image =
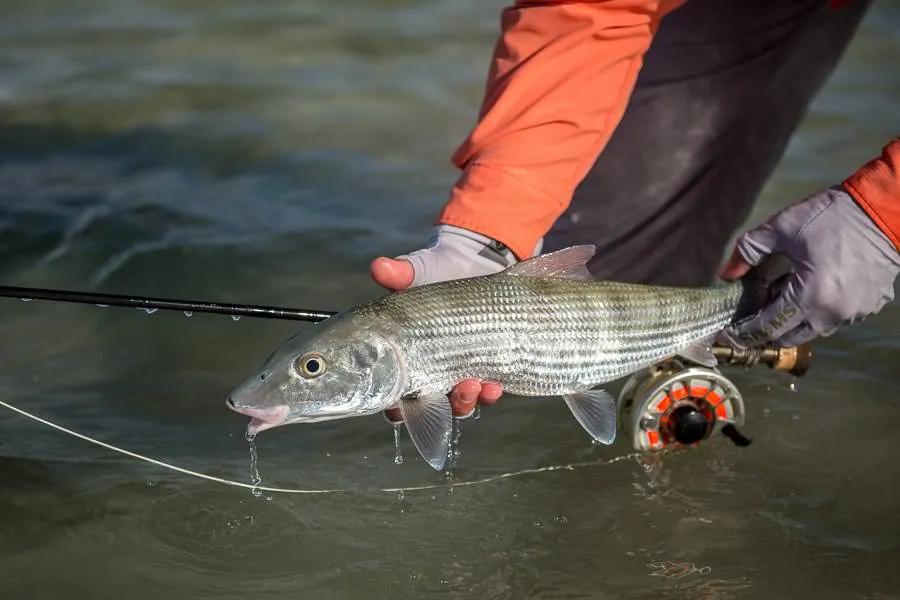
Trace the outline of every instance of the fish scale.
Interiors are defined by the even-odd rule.
[[[549,277],[534,277],[504,273],[425,286],[390,296],[356,309],[361,313],[382,321],[384,326],[398,332],[397,344],[403,351],[409,370],[409,391],[444,389],[462,379],[471,377],[501,382],[509,392],[524,395],[558,395],[577,391],[618,378],[667,358],[722,329],[734,315],[742,290],[737,284],[706,288],[672,288]]]

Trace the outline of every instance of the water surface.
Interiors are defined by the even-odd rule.
[[[464,598],[891,598],[900,586],[897,445],[900,308],[895,307],[818,345],[812,372],[791,391],[789,379],[766,370],[732,373],[747,399],[749,449],[736,448],[723,439],[665,456],[633,456],[624,436],[612,447],[592,446],[559,400],[511,399],[464,423],[458,462],[451,476],[430,471],[403,437],[404,462],[395,465],[391,428],[378,417],[268,431],[257,439],[263,483],[290,487],[351,489],[343,495],[265,497],[159,470],[0,412],[0,597],[9,598]],[[0,282],[341,309],[379,293],[365,273],[371,256],[403,252],[420,243],[454,176],[447,157],[474,120],[500,5],[494,1],[203,2],[127,0],[0,2]],[[278,342],[305,325],[2,300],[0,397],[83,432],[186,467],[241,481],[249,479],[245,420],[225,410],[224,397]],[[877,1],[843,62],[817,100],[755,211],[753,220],[847,175],[900,130],[900,4]],[[596,466],[534,474],[466,487],[448,485],[535,467],[593,461]],[[445,486],[401,495],[374,489],[424,484]]]

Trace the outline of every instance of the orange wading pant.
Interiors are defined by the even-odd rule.
[[[689,0],[685,3],[642,0],[602,0],[575,2],[521,1],[503,13],[503,33],[495,51],[479,124],[453,157],[463,171],[438,221],[472,229],[500,240],[522,258],[549,227],[545,248],[552,249],[578,243],[593,243],[599,248],[590,270],[603,279],[694,286],[712,281],[735,229],[743,222],[814,95],[838,62],[868,5],[868,0]],[[891,211],[883,208],[883,227],[891,219],[900,234],[900,201],[898,197]],[[888,165],[871,168],[867,181],[898,174]],[[877,184],[857,186],[873,195]]]

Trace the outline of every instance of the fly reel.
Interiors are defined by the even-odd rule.
[[[627,381],[620,394],[618,403],[620,424],[630,437],[634,448],[643,451],[654,451],[672,447],[696,445],[719,430],[740,447],[751,442],[738,431],[745,421],[744,401],[737,387],[716,368],[699,366],[676,358],[636,373]],[[751,366],[761,364],[799,376],[805,373],[811,360],[811,352],[808,345],[794,348],[766,348],[739,350],[723,346],[715,346],[712,351],[721,364]]]

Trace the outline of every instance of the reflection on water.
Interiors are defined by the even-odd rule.
[[[363,597],[570,598],[892,597],[900,581],[891,565],[897,556],[896,382],[900,310],[895,307],[818,345],[812,371],[799,385],[768,371],[731,372],[747,401],[749,449],[714,439],[695,450],[634,458],[623,439],[611,448],[589,445],[560,400],[510,399],[465,422],[451,476],[434,473],[405,444],[405,461],[381,417],[281,428],[256,439],[268,485],[297,488],[354,490],[344,494],[260,497],[130,461],[0,412],[0,574],[3,598]],[[474,120],[500,7],[499,2],[324,1],[252,3],[124,0],[4,2],[0,33],[0,282],[339,310],[380,293],[367,279],[367,261],[376,254],[400,253],[420,243],[454,176],[447,157]],[[0,391],[5,399],[88,434],[182,466],[243,482],[247,477],[246,422],[224,408],[225,394],[285,337],[308,325],[87,307],[2,300]],[[756,221],[778,207],[843,178],[900,129],[899,4],[877,1],[847,56],[812,108],[752,217]],[[373,489],[418,487],[398,495]]]
[[[654,576],[670,578],[682,578],[691,575],[707,575],[712,571],[711,567],[706,566],[702,567],[698,567],[692,563],[682,563],[671,561],[659,561],[648,563],[647,567],[651,569],[650,576]]]

